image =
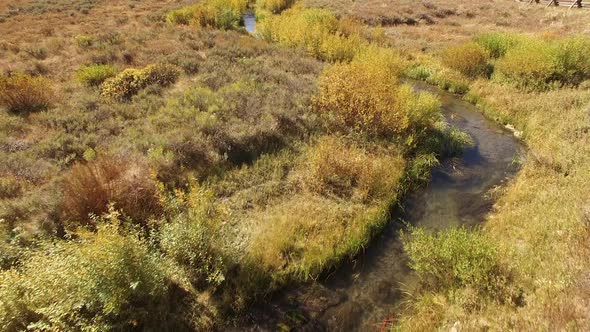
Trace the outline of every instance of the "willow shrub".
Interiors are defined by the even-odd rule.
[[[419,135],[428,129],[440,116],[438,100],[430,94],[413,92],[411,87],[399,85],[398,76],[404,68],[404,62],[392,50],[372,47],[362,53],[349,63],[340,63],[327,68],[322,74],[319,80],[319,93],[314,100],[315,108],[320,112],[332,114],[338,122],[348,127],[377,136],[396,136],[404,139],[411,144],[417,140]]]
[[[187,207],[185,212],[178,214],[172,222],[162,226],[160,233],[160,244],[163,252],[174,260],[185,269],[192,283],[198,288],[213,287],[219,286],[225,279],[225,270],[223,258],[219,244],[215,240],[225,212],[214,202],[214,193],[204,188],[192,188],[190,193],[180,200]]]
[[[542,91],[565,85],[577,85],[590,77],[590,59],[588,55],[590,51],[590,38],[579,36],[552,40],[546,40],[531,38],[524,39],[516,46],[507,51],[506,55],[497,61],[495,67],[496,80],[511,84],[522,90],[529,91],[533,90]]]
[[[105,81],[100,87],[102,96],[108,99],[119,101],[126,101],[143,89],[151,85],[159,85],[163,87],[169,86],[176,82],[180,75],[180,71],[176,66],[168,64],[151,64],[142,69],[127,69],[117,75]]]
[[[468,77],[473,78],[480,76],[486,76],[489,74],[488,55],[485,49],[475,42],[471,42],[445,49],[442,54],[442,60],[443,64],[450,68],[455,70]]]
[[[206,0],[197,4],[170,11],[166,17],[167,21],[174,24],[200,26],[201,27],[210,27],[222,29],[236,29],[240,24],[242,19],[242,15],[246,10],[250,0]]]
[[[17,113],[25,113],[45,110],[53,104],[55,100],[55,95],[52,85],[48,79],[39,76],[35,77],[24,74],[16,74],[11,76],[6,76],[0,75],[0,106],[6,107],[10,112]]]
[[[510,49],[516,46],[524,37],[515,34],[503,33],[488,33],[477,36],[474,42],[483,47],[491,58],[496,59],[504,56],[508,51]]]
[[[339,31],[340,24],[338,18],[330,11],[324,9],[295,7],[285,11],[280,15],[270,15],[260,21],[256,29],[263,39],[289,47],[302,50],[319,59],[332,62],[349,61],[357,54],[368,45],[367,41],[357,34],[347,35]]]
[[[25,261],[20,269],[0,272],[0,328],[4,331],[40,330],[53,331],[99,331],[128,330],[163,327],[168,319],[167,315],[171,310],[169,302],[169,293],[172,283],[168,270],[168,264],[159,256],[151,252],[146,244],[133,235],[127,236],[120,235],[114,226],[105,225],[100,227],[96,234],[89,234],[74,242],[56,242],[33,254]]]

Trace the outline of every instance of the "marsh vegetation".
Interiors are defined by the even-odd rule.
[[[478,106],[486,116],[517,128],[530,151],[518,176],[496,192],[497,201],[482,229],[453,229],[436,233],[412,227],[402,236],[411,267],[423,283],[393,328],[407,330],[446,328],[458,321],[467,328],[531,329],[534,321],[549,329],[588,327],[587,313],[579,308],[589,290],[582,276],[587,269],[589,151],[587,146],[590,67],[590,38],[567,30],[583,16],[520,8],[512,2],[491,7],[476,2],[458,7],[447,1],[424,2],[412,13],[405,2],[381,17],[375,1],[205,0],[189,4],[177,1],[21,1],[0,3],[0,307],[1,330],[219,330],[241,323],[254,304],[285,288],[321,279],[364,251],[392,217],[391,212],[405,195],[428,183],[431,169],[445,159],[460,155],[471,138],[444,122],[439,97],[404,84],[408,78],[423,80],[455,93]],[[564,34],[530,33],[535,22],[549,20],[563,22]],[[255,11],[257,23],[255,36],[245,32],[242,16]],[[474,31],[473,24],[461,31],[453,19],[491,24],[493,28]],[[505,10],[497,22],[489,22],[488,13]],[[432,42],[433,27],[441,27],[441,39]],[[525,9],[528,17],[517,22]]]

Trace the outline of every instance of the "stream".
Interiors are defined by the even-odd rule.
[[[476,107],[451,94],[421,82],[410,82],[416,90],[428,91],[440,97],[446,122],[470,135],[474,142],[473,147],[467,147],[461,157],[447,160],[433,170],[431,181],[427,186],[407,195],[400,209],[393,212],[393,218],[386,228],[355,261],[347,263],[323,280],[289,289],[275,295],[268,303],[264,303],[255,308],[239,330],[251,331],[378,331],[383,330],[385,321],[393,322],[402,305],[418,286],[417,276],[409,267],[398,233],[404,222],[431,230],[439,230],[458,226],[472,227],[481,224],[493,207],[493,190],[511,178],[519,170],[514,160],[524,153],[524,148],[511,132],[483,116]]]
[[[393,219],[367,250],[353,261],[346,264],[322,280],[283,291],[275,295],[269,302],[258,305],[240,326],[239,331],[381,331],[386,327],[385,322],[393,323],[400,308],[418,286],[418,277],[408,266],[408,261],[399,238],[399,231],[403,226],[404,222],[430,230],[441,230],[453,227],[474,227],[484,222],[494,203],[492,192],[516,174],[518,167],[515,162],[524,152],[524,148],[511,132],[483,116],[476,108],[459,97],[422,82],[410,81],[416,90],[431,92],[439,97],[446,121],[451,125],[470,135],[475,144],[465,149],[461,157],[447,160],[432,170],[431,182],[426,186],[406,196],[402,204],[403,208],[392,211]],[[247,13],[243,18],[246,30],[250,33],[255,32],[255,16]]]

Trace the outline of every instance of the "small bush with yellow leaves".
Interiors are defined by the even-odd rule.
[[[228,30],[237,28],[242,20],[242,14],[246,11],[249,0],[206,0],[194,5],[170,11],[166,16],[167,21],[173,24],[198,26],[203,27],[211,27]]]
[[[473,78],[480,76],[489,74],[488,69],[488,54],[484,48],[475,42],[470,42],[457,46],[448,48],[442,52],[442,61],[444,65],[459,72],[468,77]]]
[[[263,19],[257,26],[258,34],[265,40],[278,43],[287,47],[303,50],[316,58],[332,62],[349,61],[369,44],[357,34],[347,35],[339,30],[340,26],[338,18],[328,10],[315,8],[303,9],[295,7],[285,11],[280,15],[271,15]]]
[[[127,69],[116,76],[105,81],[101,86],[101,95],[106,98],[119,101],[129,100],[133,96],[146,87],[152,85],[158,85],[166,87],[176,82],[180,74],[180,70],[175,66],[168,64],[154,64],[141,69]]]

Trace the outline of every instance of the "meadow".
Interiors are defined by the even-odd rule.
[[[590,288],[587,284],[590,156],[588,141],[590,90],[590,39],[579,27],[590,28],[585,12],[546,9],[505,1],[458,3],[444,0],[424,2],[416,6],[414,1],[233,0],[173,1],[28,1],[0,2],[0,327],[4,330],[158,330],[221,330],[237,325],[255,303],[268,299],[277,290],[315,281],[362,252],[385,225],[405,194],[428,182],[429,171],[443,159],[459,154],[470,138],[444,124],[438,98],[404,83],[407,78],[422,80],[459,95],[478,106],[487,117],[516,128],[529,151],[518,176],[498,191],[497,203],[480,230],[455,229],[438,233],[412,228],[402,235],[410,263],[423,285],[410,299],[392,330],[443,330],[457,324],[468,330],[586,330],[590,322],[585,306]],[[256,11],[257,33],[249,36],[242,25],[242,13]]]

